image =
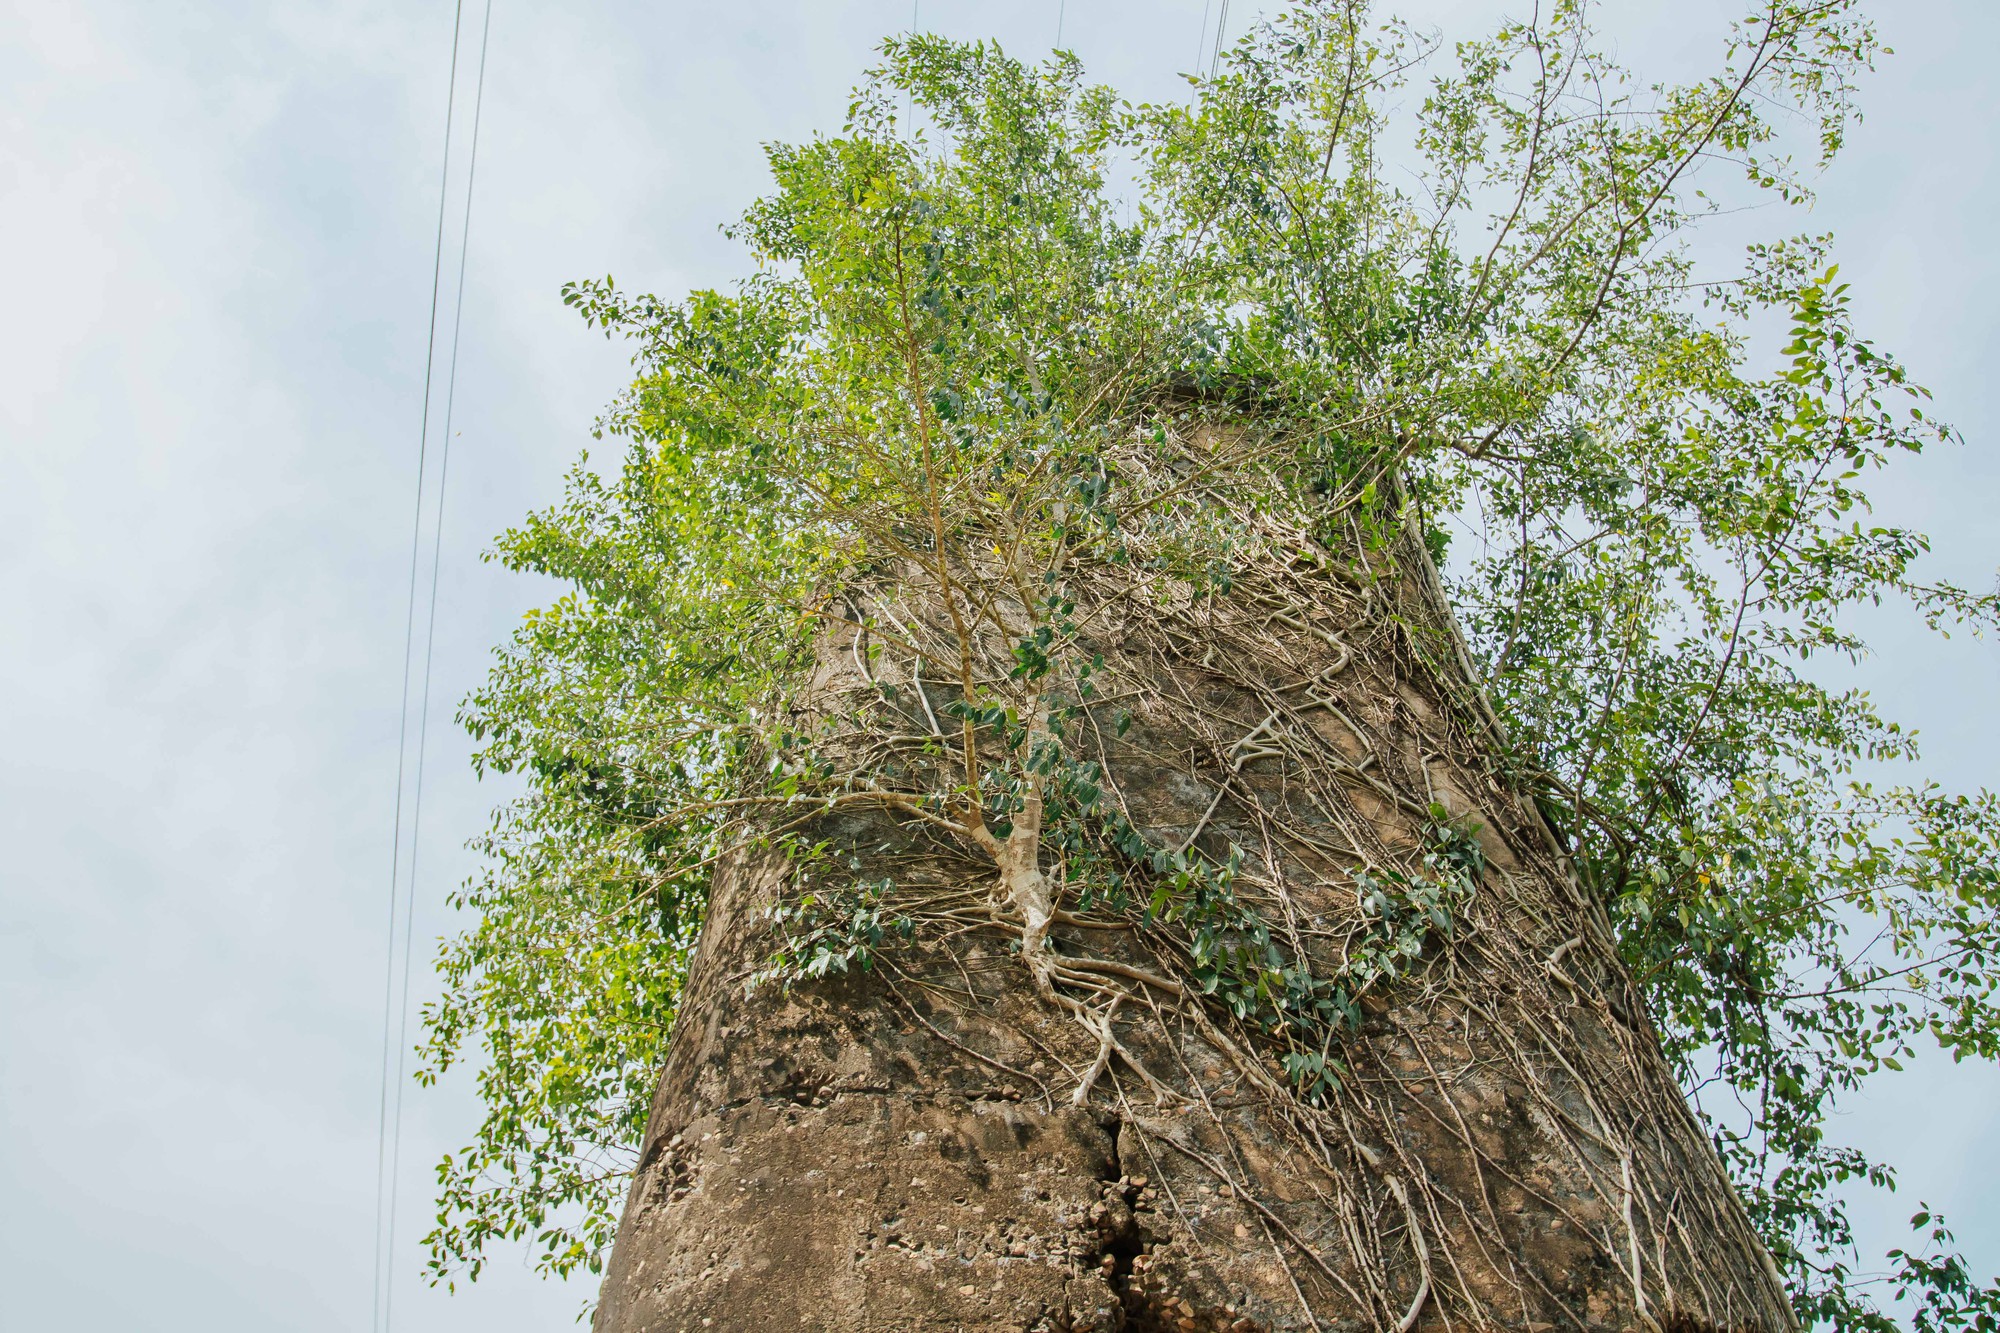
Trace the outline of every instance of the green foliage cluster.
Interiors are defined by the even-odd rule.
[[[894,885],[883,881],[835,885],[823,891],[807,891],[774,904],[770,914],[781,942],[766,968],[752,979],[752,985],[820,979],[854,970],[871,971],[878,950],[893,939],[909,940],[915,933],[915,921],[906,914],[891,911],[887,905]]]
[[[489,869],[461,898],[478,923],[443,949],[447,996],[428,1016],[427,1077],[479,1050],[487,1116],[470,1148],[444,1163],[434,1271],[476,1273],[493,1242],[530,1239],[549,1271],[599,1266],[717,858],[761,812],[888,797],[824,770],[811,745],[787,745],[788,701],[858,572],[946,570],[946,549],[987,550],[1021,577],[1011,679],[881,683],[919,704],[967,774],[900,813],[1004,838],[1041,791],[1081,812],[1096,780],[1062,751],[1061,720],[1022,710],[1023,691],[1088,688],[1064,569],[1092,558],[1227,591],[1234,534],[1225,515],[1188,519],[1170,468],[1132,476],[1112,463],[1164,392],[1192,392],[1260,422],[1259,449],[1220,463],[1240,500],[1320,524],[1415,522],[1445,573],[1509,745],[1505,759],[1542,805],[1609,913],[1688,1090],[1810,1321],[1842,1330],[1892,1327],[1851,1243],[1846,1190],[1894,1176],[1828,1136],[1836,1100],[1929,1041],[1964,1059],[2000,1057],[2000,805],[1992,795],[1863,784],[1861,766],[1915,759],[1914,738],[1814,667],[1861,654],[1854,609],[1894,600],[1934,628],[1993,625],[1996,599],[1918,578],[1923,536],[1869,519],[1867,476],[1952,435],[1900,364],[1859,336],[1823,236],[1753,246],[1736,276],[1697,273],[1688,237],[1731,191],[1795,202],[1809,197],[1782,126],[1803,123],[1821,164],[1841,148],[1854,85],[1880,49],[1855,0],[1760,0],[1731,35],[1715,76],[1679,86],[1640,83],[1599,51],[1583,0],[1451,48],[1347,0],[1307,0],[1260,24],[1184,102],[1129,106],[1062,55],[1031,68],[986,45],[892,39],[838,134],[769,150],[775,187],[735,229],[759,265],[737,288],[668,302],[590,281],[564,293],[588,322],[634,340],[638,377],[599,428],[626,443],[620,467],[576,466],[563,501],[501,538],[497,558],[573,589],[526,620],[464,710],[487,769],[527,781],[485,841]],[[1336,998],[1260,954],[1220,867],[1187,858],[1120,879],[1159,849],[1088,837],[1058,849],[1100,895],[1126,894],[1206,938],[1215,991],[1279,1024],[1317,1024],[1444,929],[1476,844],[1437,830],[1429,878],[1371,880],[1380,907]],[[1926,1213],[1924,1245],[1889,1257],[1923,1328],[1992,1327],[1996,1289],[1979,1286]],[[864,901],[798,909],[796,970],[860,965],[896,922]],[[1327,1075],[1329,1046],[1298,1042],[1288,1071],[1302,1087]],[[1758,336],[1775,321],[1790,335],[1773,357]]]
[[[1181,854],[1156,853],[1170,873],[1156,889],[1147,915],[1159,914],[1187,930],[1195,975],[1204,994],[1218,997],[1237,1018],[1249,1021],[1284,1043],[1279,1063],[1291,1086],[1310,1101],[1323,1100],[1345,1074],[1335,1044],[1360,1026],[1362,996],[1386,988],[1414,971],[1432,938],[1451,938],[1455,913],[1474,892],[1485,860],[1472,830],[1452,824],[1443,808],[1434,807],[1424,834],[1424,875],[1413,876],[1391,867],[1356,873],[1354,886],[1361,905],[1362,926],[1347,943],[1339,969],[1331,975],[1316,973],[1308,960],[1282,947],[1262,914],[1243,903],[1232,888],[1238,861],[1235,849],[1220,867]]]
[[[1353,879],[1362,924],[1346,943],[1339,967],[1328,975],[1278,937],[1264,913],[1244,901],[1237,888],[1242,853],[1233,845],[1219,862],[1191,848],[1160,846],[1104,800],[1098,763],[1062,757],[1043,846],[1060,865],[1079,908],[1138,914],[1139,927],[1172,926],[1200,992],[1280,1044],[1279,1066],[1296,1092],[1316,1102],[1333,1089],[1344,1072],[1334,1045],[1361,1024],[1361,996],[1385,988],[1414,971],[1432,939],[1452,937],[1455,915],[1476,890],[1485,859],[1474,830],[1451,818],[1442,806],[1432,805],[1422,834],[1422,874],[1412,875],[1392,866],[1359,872]],[[1056,733],[1078,713],[1075,706],[1057,711]]]

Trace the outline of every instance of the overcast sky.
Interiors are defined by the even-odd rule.
[[[383,939],[406,561],[452,12],[450,0],[268,4],[0,0],[0,952],[0,1330],[352,1330],[368,1324]],[[521,611],[547,592],[477,561],[491,534],[556,494],[594,414],[621,387],[627,360],[559,304],[563,280],[602,273],[665,296],[730,279],[745,261],[715,230],[762,186],[761,143],[835,127],[874,42],[911,21],[908,1],[712,4],[497,0],[486,86],[442,572],[436,699],[417,912],[420,953],[453,924],[442,900],[499,790],[475,784],[448,716]],[[1880,486],[1886,515],[1937,535],[1932,571],[1989,588],[2000,560],[1995,218],[1998,10],[1985,0],[1882,5],[1894,56],[1864,90],[1868,115],[1810,218],[1773,224],[1836,230],[1862,325],[1912,364],[1970,441]],[[1862,1206],[1866,1236],[1883,1245],[1921,1196],[1946,1209],[1985,1275],[2000,1266],[1996,1073],[1934,1061],[1855,1104],[1841,1132],[1904,1166],[1901,1194]],[[1036,52],[1061,35],[1098,76],[1136,97],[1170,96],[1201,48],[1202,0],[921,0],[922,26]],[[498,1333],[566,1327],[590,1291],[541,1282],[508,1255],[470,1292],[429,1291],[417,1278],[432,1163],[469,1134],[477,1111],[463,1082],[407,1099],[396,1326]],[[1886,616],[1864,682],[1927,737],[1929,773],[1958,786],[1991,785],[2000,729],[2000,648],[1959,638],[1940,646]],[[1727,6],[1712,0],[1618,0],[1624,55],[1674,68],[1713,50]],[[1436,0],[1403,11],[1462,33],[1498,7]],[[1255,9],[1236,0],[1232,36]]]

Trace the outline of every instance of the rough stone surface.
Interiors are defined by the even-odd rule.
[[[1089,1109],[1040,1102],[928,1030],[877,978],[857,978],[787,997],[772,987],[745,1002],[714,963],[738,937],[751,934],[771,880],[741,871],[722,877],[697,981],[683,1013],[706,1018],[702,1028],[684,1020],[662,1088],[640,1181],[630,1201],[597,1319],[599,1329],[1109,1329],[1130,1327],[1120,1302],[1155,1191],[1133,1181],[1120,1159],[1117,1125]]]
[[[1429,802],[1476,823],[1488,866],[1466,920],[1409,983],[1367,995],[1362,1029],[1342,1044],[1343,1080],[1327,1107],[1302,1117],[1277,1104],[1269,1053],[1139,984],[1117,1028],[1124,1047],[1081,1108],[1069,1103],[1097,1047],[1082,1025],[1038,996],[1002,932],[919,938],[874,970],[798,987],[744,986],[772,949],[765,912],[789,871],[777,860],[742,857],[722,867],[596,1316],[597,1333],[791,1330],[1014,1330],[1020,1333],[1478,1328],[1711,1330],[1788,1328],[1785,1295],[1674,1084],[1599,910],[1569,884],[1540,817],[1488,767],[1441,654],[1415,651],[1407,624],[1437,610],[1406,585],[1402,615],[1370,599],[1321,594],[1303,577],[1238,592],[1244,613],[1188,608],[1105,634],[1106,678],[1152,680],[1129,731],[1097,736],[1098,751],[1136,825],[1169,846],[1194,833],[1214,853],[1233,843],[1286,885],[1286,927],[1320,963],[1336,965],[1357,900],[1322,844],[1359,847],[1364,861],[1409,854]],[[965,860],[880,816],[830,830],[905,884],[964,882]],[[1065,958],[1156,973],[1164,963],[1136,933],[1071,919],[1051,936]],[[1278,760],[1228,766],[1229,747],[1273,715],[1272,699],[1316,699],[1288,714],[1298,745],[1321,745],[1317,772]],[[1339,634],[1272,629],[1271,605],[1322,616]],[[825,682],[857,653],[834,643]]]

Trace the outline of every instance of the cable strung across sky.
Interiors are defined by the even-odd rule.
[[[383,1019],[382,1083],[378,1116],[377,1175],[371,1328],[388,1333],[393,1320],[394,1258],[415,902],[430,694],[432,684],[444,510],[462,319],[466,264],[492,6],[487,0],[482,21],[447,374],[444,422],[432,527],[432,572],[429,586],[418,715],[416,766],[411,794],[409,871],[402,876],[402,824],[404,775],[408,767],[408,725],[428,449],[428,427],[435,358],[446,210],[450,178],[450,151],[463,0],[455,5],[424,379],[400,700]],[[399,986],[396,914],[400,887],[402,916]],[[395,1051],[393,1078],[390,1071],[392,1044]]]

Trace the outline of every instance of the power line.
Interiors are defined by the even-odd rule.
[[[396,955],[396,923],[401,864],[401,830],[409,703],[428,440],[428,420],[432,386],[450,157],[450,149],[463,0],[456,0],[448,81],[442,164],[427,342],[405,627],[392,838],[391,878],[388,908],[380,1081],[373,1270],[371,1297],[371,1328],[380,1331],[383,1305],[386,1168],[387,1162],[391,1035]]]
[[[1221,0],[1215,34],[1213,52],[1210,65],[1210,78],[1214,79],[1218,73],[1220,56],[1225,37],[1228,19],[1230,0]]]
[[[389,1113],[390,980],[385,980],[385,996],[382,1106],[378,1114],[378,1167],[377,1190],[374,1327],[384,1333],[392,1328],[396,1218],[400,1169],[401,1112],[407,1053],[407,1027],[424,774],[442,548],[442,536],[468,248],[492,4],[487,0],[483,18],[460,245],[439,477],[436,488],[432,562],[418,719],[418,750],[411,805],[410,861],[404,888],[400,999],[396,1004],[394,1115]],[[445,135],[445,167],[442,180],[427,353],[416,506],[406,624],[402,703],[399,732],[389,931],[389,979],[395,969],[395,898],[400,867],[403,777],[407,767],[407,728],[430,401],[433,375],[452,118],[456,94],[456,67],[462,24],[463,0],[456,1]],[[384,1138],[387,1142],[386,1208],[384,1207]]]
[[[1205,0],[1204,9],[1198,36],[1196,67],[1198,71],[1208,41],[1208,20],[1212,5],[1212,0]]]

